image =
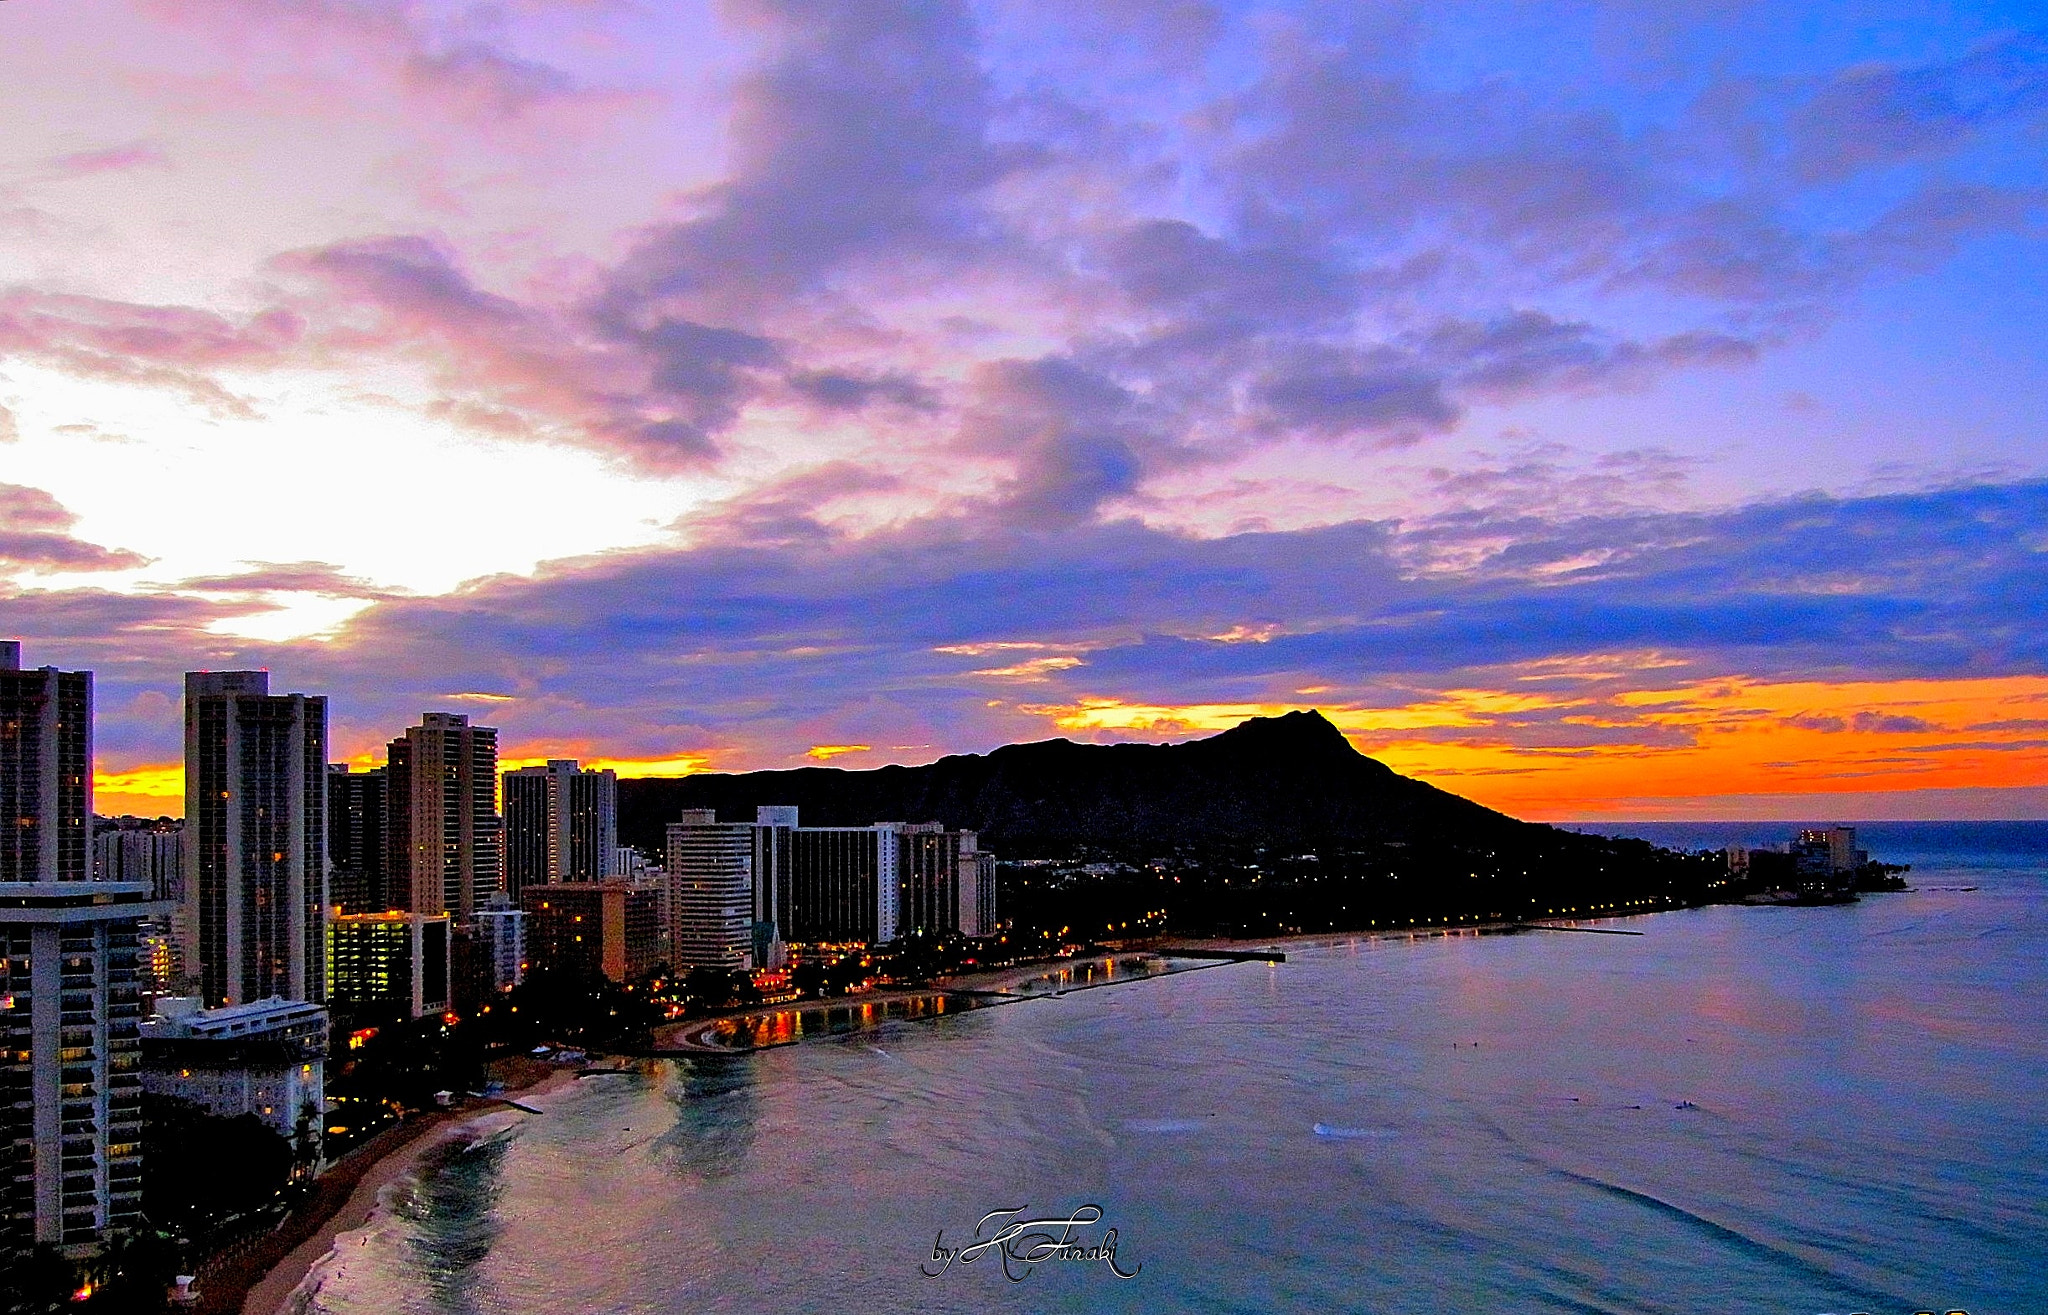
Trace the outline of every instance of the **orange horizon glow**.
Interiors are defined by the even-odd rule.
[[[529,748],[517,755],[499,758],[498,766],[501,773],[526,767],[545,765],[550,760],[574,760],[582,770],[612,770],[621,777],[678,777],[709,770],[710,758],[708,754],[684,753],[668,757],[639,759],[581,756],[573,749],[536,753]]]
[[[184,770],[182,762],[156,764],[141,764],[122,770],[99,768],[94,771],[94,811],[103,815],[128,814],[151,817],[164,816],[181,817],[184,812]]]
[[[1701,805],[1716,798],[1805,797],[1826,814],[1832,796],[2048,787],[2048,676],[1977,679],[1829,682],[1772,682],[1736,678],[1661,689],[1603,691],[1582,685],[1560,692],[1471,688],[1436,692],[1407,704],[1388,707],[1324,706],[1321,711],[1357,748],[1396,770],[1518,817],[1545,820],[1624,816],[1645,820],[1702,816]],[[1211,732],[1295,709],[1298,703],[1147,705],[1093,697],[1069,706],[1022,706],[1068,731]],[[1516,716],[1543,715],[1557,726],[1675,738],[1673,743],[1544,744],[1539,731],[1512,736]]]
[[[1388,706],[1324,705],[1319,709],[1361,751],[1400,771],[1514,816],[1540,820],[1693,818],[1709,815],[1715,799],[1808,801],[1811,816],[1833,815],[1837,797],[1878,795],[1905,799],[1924,791],[2048,788],[2048,677],[1832,682],[1777,682],[1737,678],[1645,689],[1606,689],[1606,671],[1544,669],[1541,680],[1564,680],[1568,689],[1465,687],[1420,693],[1410,702]],[[1303,703],[1141,704],[1091,696],[1069,704],[1019,704],[1016,710],[1044,719],[1057,731],[1161,738],[1220,732],[1256,716],[1277,716]],[[584,744],[548,750],[527,744],[499,762],[503,771],[565,757],[628,777],[673,777],[711,770],[715,752],[721,770],[747,770],[746,753],[722,749],[646,758],[583,756]],[[179,815],[183,806],[183,765],[172,762],[102,770],[95,777],[97,811]],[[864,745],[817,744],[804,752],[817,761],[874,750]],[[375,764],[366,753],[347,761],[362,768]]]

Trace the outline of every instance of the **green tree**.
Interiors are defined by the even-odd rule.
[[[65,1309],[82,1278],[78,1266],[66,1259],[54,1244],[38,1243],[29,1256],[0,1270],[0,1308],[12,1315],[40,1315]]]
[[[175,1241],[154,1227],[147,1227],[117,1236],[102,1256],[86,1267],[93,1285],[93,1295],[85,1310],[123,1315],[148,1315],[168,1308],[168,1293],[173,1277],[179,1270],[179,1253]]]
[[[828,991],[827,966],[815,960],[804,960],[796,965],[791,972],[791,986],[802,995],[812,997],[821,997]]]
[[[221,1119],[193,1102],[160,1096],[145,1096],[143,1144],[143,1209],[149,1219],[198,1240],[215,1231],[226,1220],[271,1204],[290,1179],[294,1155],[291,1142],[251,1114]]]
[[[295,1123],[293,1139],[293,1177],[308,1180],[317,1173],[321,1157],[323,1130],[319,1112],[313,1103],[309,1100],[301,1106]]]

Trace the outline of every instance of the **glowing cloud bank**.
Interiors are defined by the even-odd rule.
[[[1537,816],[2041,814],[2048,801],[2048,440],[2047,33],[2026,6],[1874,21],[1844,5],[1564,6],[893,0],[471,6],[428,0],[118,0],[97,6],[0,5],[0,343],[0,601],[32,658],[99,671],[103,807],[176,808],[179,672],[246,663],[333,699],[336,749],[362,762],[424,707],[458,707],[502,727],[509,757],[576,756],[633,771],[908,761],[1046,735],[1178,737],[1287,707],[1320,706],[1368,753],[1488,803]]]

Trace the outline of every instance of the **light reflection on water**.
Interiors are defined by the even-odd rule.
[[[1029,995],[1064,991],[1165,974],[1196,966],[1155,956],[1111,956],[1080,960],[1018,983],[1010,988],[1016,994]]]
[[[1009,997],[1054,994],[1213,966],[1215,961],[1192,961],[1147,954],[1118,954],[1072,962],[1011,984],[1000,991],[937,991],[922,995],[805,1004],[718,1020],[705,1031],[704,1042],[740,1051],[783,1045],[802,1040],[838,1036],[892,1022],[917,1021],[1011,1002]]]
[[[1951,889],[1923,859],[1920,891],[1840,908],[1699,909],[1631,921],[1644,937],[1539,935],[1377,940],[1290,951],[1287,965],[1242,964],[861,1030],[751,1055],[683,1060],[560,1090],[495,1144],[454,1159],[332,1265],[312,1308],[333,1315],[405,1312],[956,1311],[1805,1312],[1967,1310],[1973,1315],[2037,1315],[2048,1308],[2039,1226],[2048,1204],[2048,888],[2041,871],[1970,869],[1971,893]],[[1018,1285],[981,1266],[920,1278],[939,1228],[956,1241],[989,1209],[1100,1204],[1141,1275],[1124,1283],[1088,1264],[1043,1270]]]
[[[800,1006],[718,1021],[709,1039],[715,1044],[741,1049],[777,1046],[805,1039],[838,1035],[874,1027],[886,1022],[927,1019],[973,1007],[970,1001],[935,993],[927,996]]]

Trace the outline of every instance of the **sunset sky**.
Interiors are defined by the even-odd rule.
[[[335,756],[367,764],[426,708],[499,725],[510,761],[576,755],[629,773],[908,762],[1042,737],[1180,739],[1294,707],[1316,707],[1390,766],[1520,815],[1553,819],[2048,817],[2048,18],[2037,3],[1209,3],[1205,0],[505,0],[5,0],[0,25],[0,627],[30,662],[97,671],[100,810],[180,811],[180,673],[267,666],[276,689],[328,694]]]

